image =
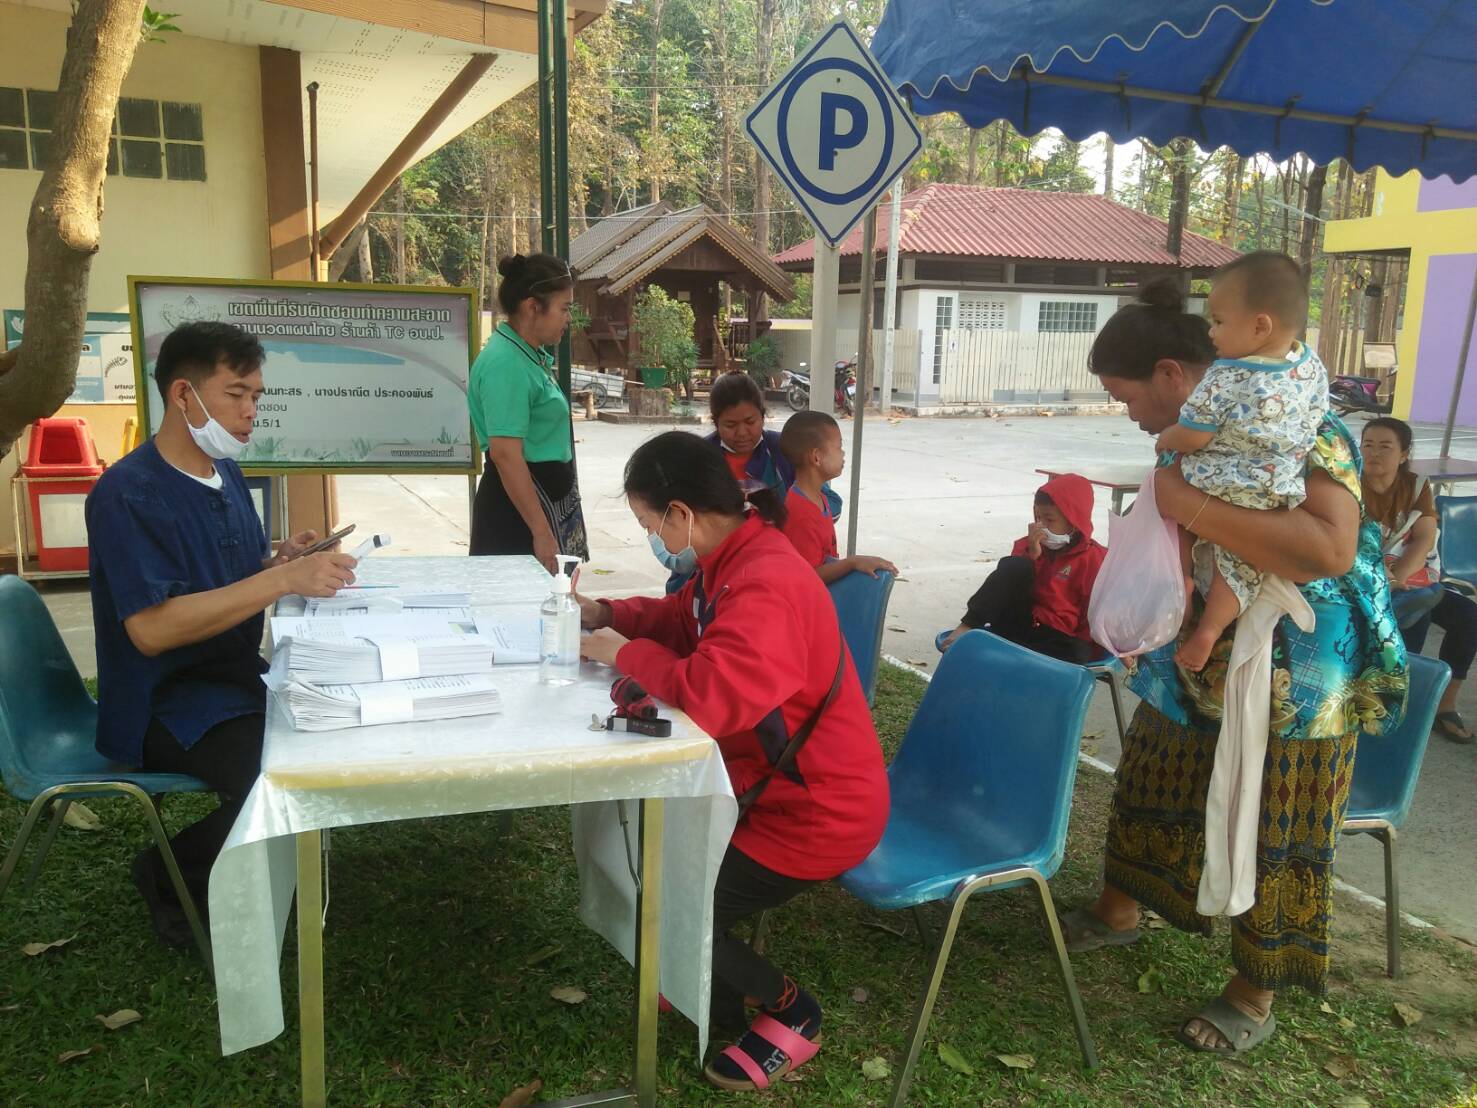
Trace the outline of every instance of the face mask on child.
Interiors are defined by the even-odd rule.
[[[1041,539],[1041,544],[1048,549],[1059,549],[1068,545],[1072,540],[1072,534],[1059,535],[1043,527]]]
[[[661,564],[671,572],[684,576],[692,574],[697,568],[698,556],[691,543],[692,518],[689,514],[689,526],[688,545],[682,550],[675,553],[669,551],[659,533],[666,520],[668,514],[664,512],[662,523],[655,532],[649,534],[648,540],[653,554]]]

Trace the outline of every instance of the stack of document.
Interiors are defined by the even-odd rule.
[[[372,683],[354,683],[315,685],[288,679],[278,691],[278,699],[297,730],[322,731],[361,725],[434,721],[499,712],[500,698],[487,673]]]

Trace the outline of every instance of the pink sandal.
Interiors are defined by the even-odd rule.
[[[703,1072],[712,1084],[727,1091],[748,1092],[766,1089],[774,1082],[813,1058],[821,1046],[821,1035],[810,1040],[766,1014],[760,1014],[749,1029],[771,1044],[776,1052],[784,1056],[784,1061],[771,1073],[766,1073],[763,1066],[737,1044],[726,1047],[719,1056],[727,1058],[747,1076],[747,1081],[732,1079],[717,1072],[711,1064]]]

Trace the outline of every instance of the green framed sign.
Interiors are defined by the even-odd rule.
[[[470,366],[480,348],[472,289],[407,286],[129,276],[129,292],[140,426],[156,433],[163,416],[162,401],[151,377],[162,341],[176,327],[195,320],[235,323],[257,336],[265,349],[264,384],[251,444],[238,461],[249,471],[291,473],[477,473],[480,468],[466,400]]]

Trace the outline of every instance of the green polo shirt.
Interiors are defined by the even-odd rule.
[[[485,451],[490,437],[522,438],[524,459],[529,462],[568,461],[572,459],[570,405],[552,376],[554,357],[527,344],[507,323],[500,323],[471,368],[468,395],[471,419],[480,447]]]

